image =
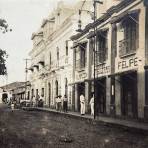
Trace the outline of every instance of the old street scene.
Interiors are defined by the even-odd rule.
[[[148,0],[41,0],[1,0],[0,3],[0,148],[121,148],[148,148]]]

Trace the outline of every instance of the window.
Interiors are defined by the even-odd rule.
[[[57,60],[59,60],[59,48],[57,46]]]
[[[77,70],[85,68],[86,64],[86,53],[87,43],[82,43],[84,44],[78,44],[80,45],[76,48],[75,53],[75,57],[76,55],[75,60],[75,66]]]
[[[68,56],[68,41],[67,39],[65,43],[66,45],[66,56]]]
[[[51,60],[51,51],[50,53],[49,57],[50,55],[49,59],[49,63],[50,67],[49,65],[50,69],[52,64],[51,63],[52,58]]]
[[[32,89],[32,98],[34,95],[34,89]]]
[[[27,99],[29,100],[30,98],[30,91],[28,91]]]
[[[98,64],[102,63],[107,60],[108,50],[108,41],[107,37],[108,31],[101,31],[98,33],[97,40],[97,44],[96,59],[96,63]]]
[[[94,38],[92,38],[89,40],[89,45],[91,57],[90,55],[91,58],[90,59],[91,64],[95,63],[94,62]]]
[[[44,97],[44,88],[42,88],[41,91],[41,96]]]
[[[36,89],[36,97],[38,97],[38,89]]]
[[[124,39],[120,41],[119,42],[119,55],[122,56],[126,55],[127,54],[134,53],[138,47],[139,45],[139,34],[138,29],[139,31],[139,26],[138,13],[135,13],[128,15],[126,18],[121,21],[122,27],[123,27]]]
[[[65,95],[68,96],[68,82],[66,77],[65,80]]]

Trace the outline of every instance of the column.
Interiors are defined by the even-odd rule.
[[[78,102],[79,98],[77,97],[79,97],[78,92],[78,84],[75,84],[75,111],[78,111]]]
[[[148,24],[148,2],[145,0],[145,7],[146,5],[145,10],[145,66],[146,64],[145,69],[145,101],[144,114],[144,118],[148,119],[148,26],[147,28]]]
[[[144,114],[144,118],[148,119],[148,66],[145,66],[145,101]]]
[[[111,74],[114,74],[115,72],[115,58],[117,53],[116,49],[117,51],[117,28],[115,23],[112,24],[111,40]],[[115,109],[116,111],[115,106],[115,76],[113,76],[115,75],[111,76],[110,91],[110,113],[111,115],[115,115],[116,112]]]
[[[85,82],[85,110],[87,114],[90,108],[89,103],[91,95],[90,94],[90,82]]]
[[[72,88],[72,103],[71,101],[72,106],[72,110],[75,111],[75,85],[73,85]]]

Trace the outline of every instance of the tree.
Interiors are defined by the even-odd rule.
[[[1,29],[2,33],[5,33],[9,31],[12,31],[12,29],[8,29],[8,25],[5,19],[0,19],[0,31]]]
[[[7,74],[6,61],[6,60],[8,56],[5,50],[0,49],[0,75],[6,75]],[[6,21],[7,20],[1,19],[0,20],[0,31],[1,29],[2,33],[5,33],[9,31],[13,31],[10,29],[8,29],[8,25]]]
[[[7,73],[6,63],[6,59],[8,56],[5,50],[0,49],[0,75],[6,75]]]

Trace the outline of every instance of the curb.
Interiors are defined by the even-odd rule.
[[[68,117],[84,121],[89,124],[96,125],[96,124],[105,126],[115,128],[121,128],[123,130],[133,132],[145,134],[147,135],[148,134],[147,131],[148,133],[148,128],[143,128],[133,127],[130,125],[128,126],[126,125],[113,122],[109,122],[108,120],[108,122],[101,120],[98,118],[96,119],[90,118],[86,116],[72,115],[74,114],[67,113],[51,110],[39,108],[24,107],[21,109],[28,111],[34,111],[45,112],[54,114],[61,115],[65,117]]]

